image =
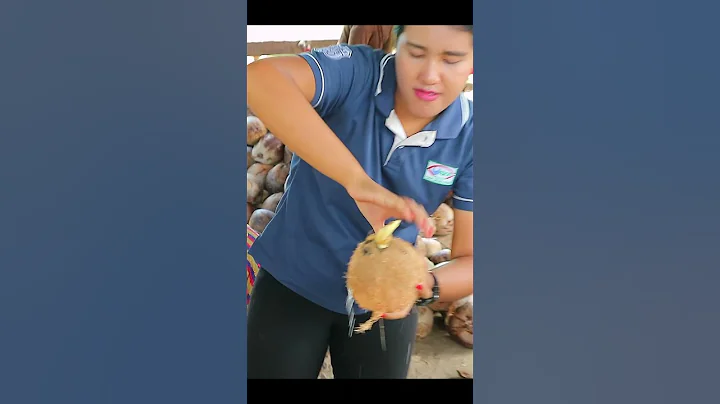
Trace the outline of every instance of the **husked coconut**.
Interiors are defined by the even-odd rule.
[[[274,165],[283,160],[284,156],[284,146],[281,140],[268,132],[253,146],[252,155],[254,160],[260,163]]]
[[[284,194],[283,192],[278,192],[280,193],[275,193],[269,196],[268,197],[268,198],[264,200],[260,207],[263,209],[266,209],[271,211],[276,212],[277,208],[277,206],[279,203],[281,199]]]
[[[421,306],[417,308],[418,314],[418,321],[416,333],[416,339],[423,339],[428,336],[431,332],[433,328],[434,320],[434,312],[429,308],[425,306]]]
[[[400,224],[400,220],[396,220],[369,236],[358,245],[351,257],[346,275],[346,286],[359,306],[371,312],[371,318],[356,328],[355,332],[362,333],[371,329],[373,324],[379,320],[386,313],[396,312],[407,309],[418,299],[418,285],[422,285],[427,275],[427,266],[425,258],[418,253],[413,245],[399,238],[395,238],[392,234]]]
[[[426,257],[429,257],[443,249],[442,248],[442,246],[440,242],[432,238],[422,238],[423,242],[425,246],[425,249]]]
[[[274,217],[275,213],[269,210],[263,209],[256,209],[252,214],[249,221],[248,225],[254,230],[259,233],[262,233],[266,227],[272,219]]]
[[[270,196],[269,192],[265,189],[262,189],[255,199],[251,202],[254,206],[259,207],[263,204],[266,199]]]
[[[447,249],[452,249],[452,243],[453,235],[451,232],[450,234],[436,237],[436,240],[441,244],[442,248]]]
[[[451,259],[451,250],[449,249],[443,249],[428,257],[430,261],[437,265],[438,264],[452,260]]]
[[[265,188],[272,194],[284,191],[284,185],[289,173],[290,168],[288,164],[282,163],[277,163],[268,173],[265,182]]]
[[[253,205],[249,203],[246,203],[247,208],[246,223],[246,224],[249,223],[250,218],[255,209]]]
[[[247,194],[247,198],[246,202],[251,204],[256,200],[263,190],[262,186],[258,182],[255,177],[249,174],[246,174],[247,180],[247,186],[246,190]]]
[[[252,157],[252,148],[251,146],[247,146],[247,167],[245,168],[248,168],[254,164],[255,162]]]
[[[247,170],[247,175],[254,177],[254,180],[257,181],[260,186],[264,188],[265,183],[267,175],[273,167],[272,165],[268,165],[260,163],[253,163]]]
[[[452,233],[454,224],[454,214],[452,209],[447,204],[443,203],[438,208],[432,215],[436,230],[434,236],[440,236],[447,235]]]
[[[258,118],[254,116],[247,116],[247,145],[253,146],[257,144],[260,139],[267,134],[267,129],[262,121]]]
[[[284,163],[289,165],[291,162],[291,161],[293,154],[291,150],[286,146],[285,145],[284,152],[284,156],[283,161]]]
[[[429,305],[427,306],[430,308],[435,312],[446,313],[451,303],[445,302],[436,302]]]
[[[445,318],[445,324],[449,334],[456,342],[467,348],[473,348],[473,294],[451,304]]]

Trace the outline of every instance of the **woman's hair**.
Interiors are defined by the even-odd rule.
[[[404,31],[405,27],[405,25],[395,25],[393,31],[394,29],[395,36],[396,38],[400,36]],[[458,28],[468,32],[473,33],[473,25],[457,25]]]

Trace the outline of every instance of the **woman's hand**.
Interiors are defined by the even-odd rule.
[[[354,182],[346,188],[349,194],[355,201],[360,211],[375,231],[383,227],[388,219],[393,218],[416,224],[419,230],[426,234],[432,234],[434,230],[433,224],[424,208],[411,199],[398,196],[375,182],[369,177],[366,176]]]

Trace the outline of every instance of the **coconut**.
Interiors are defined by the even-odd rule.
[[[438,241],[434,239],[430,238],[423,238],[422,240],[424,244],[426,257],[429,257],[438,252],[442,250],[443,248],[442,244]]]
[[[392,234],[401,223],[398,219],[368,237],[358,245],[351,257],[346,275],[346,284],[356,303],[361,307],[371,312],[371,318],[354,330],[358,333],[362,333],[371,329],[373,324],[381,318],[383,314],[405,310],[414,304],[418,298],[418,291],[417,286],[423,283],[427,275],[427,266],[425,258],[419,254],[413,245],[401,239],[393,237]]]
[[[252,148],[251,146],[247,146],[247,167],[245,168],[250,168],[255,162],[252,156]]]
[[[473,295],[458,300],[452,303],[449,308],[445,318],[445,324],[448,332],[453,340],[467,348],[473,348]]]
[[[293,154],[291,150],[286,146],[284,150],[284,157],[283,161],[284,163],[289,165],[291,162]]]
[[[246,182],[247,203],[253,204],[254,202],[263,191],[262,185],[258,182],[256,177],[246,173],[247,184]]]
[[[266,199],[263,202],[260,207],[263,209],[266,209],[271,211],[276,212],[277,206],[279,203],[281,199],[284,194],[283,192],[279,192],[271,195]]]
[[[255,161],[265,164],[274,165],[283,160],[284,156],[284,145],[280,139],[268,132],[253,146],[252,156]]]
[[[269,210],[263,209],[256,209],[252,214],[249,221],[248,225],[259,234],[262,233],[268,224],[272,219],[274,217],[275,213]]]
[[[434,222],[436,231],[435,230],[434,236],[444,236],[452,233],[454,225],[454,214],[452,209],[446,203],[442,203],[435,212],[431,216]]]
[[[274,166],[260,163],[253,163],[247,170],[247,175],[255,177],[255,180],[261,188],[264,188],[265,183],[267,175]]]
[[[258,208],[261,207],[264,202],[269,198],[270,194],[267,190],[263,189],[262,189],[255,199],[252,200],[251,203]]]
[[[450,234],[436,237],[435,239],[440,243],[443,249],[452,249],[452,242],[453,236],[452,231]]]
[[[434,319],[434,312],[429,308],[425,306],[417,307],[418,313],[418,321],[416,333],[416,339],[422,339],[428,336],[433,329]]]
[[[252,146],[256,145],[260,139],[267,134],[267,129],[263,123],[260,119],[254,116],[247,116],[247,145]]]
[[[438,264],[452,260],[451,259],[451,250],[449,249],[443,249],[429,256],[428,259],[435,264]]]
[[[288,164],[282,163],[278,163],[268,171],[265,181],[265,188],[272,194],[284,191],[284,185],[289,173],[290,168]]]
[[[249,203],[246,203],[246,213],[247,211],[246,218],[246,224],[249,223],[250,218],[255,209],[253,205]]]

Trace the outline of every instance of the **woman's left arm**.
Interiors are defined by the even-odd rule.
[[[432,287],[437,279],[440,293],[438,303],[449,303],[473,294],[473,211],[454,209],[454,227],[451,254],[451,261],[433,269],[434,277],[429,273],[421,294],[423,298],[432,298]]]

